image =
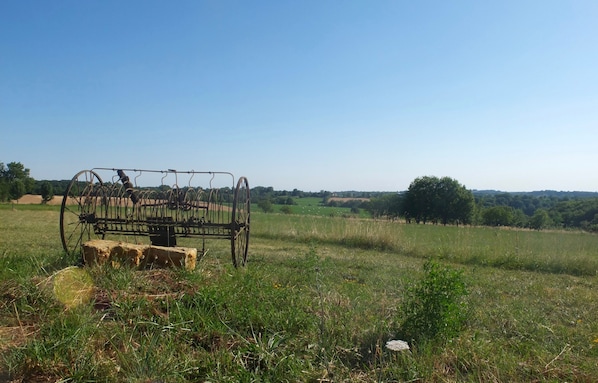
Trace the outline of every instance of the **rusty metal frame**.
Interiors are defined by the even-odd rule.
[[[250,213],[250,199],[248,182],[245,177],[239,177],[236,186],[233,174],[228,172],[160,170],[101,168],[80,171],[73,178],[63,198],[60,220],[61,236],[64,249],[69,254],[81,254],[81,246],[85,241],[96,238],[125,237],[149,237],[151,244],[159,246],[177,246],[177,238],[200,238],[202,243],[198,252],[202,257],[206,252],[206,239],[230,239],[233,264],[237,266],[246,264],[249,237]],[[159,186],[139,186],[139,179],[149,174],[160,178]],[[104,183],[99,175],[111,171],[110,182]],[[175,180],[170,186],[165,183],[166,178]]]

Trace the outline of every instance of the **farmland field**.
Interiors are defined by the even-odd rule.
[[[307,215],[329,217],[351,217],[355,216],[364,217],[368,216],[367,212],[362,210],[359,214],[352,213],[350,208],[344,207],[331,207],[322,205],[322,198],[312,197],[305,197],[301,198],[294,198],[295,205],[288,206],[293,214],[302,215]],[[281,205],[276,205],[276,212],[280,209]],[[343,199],[336,198],[336,200],[341,200]]]
[[[490,228],[420,225],[342,217],[323,210],[313,214],[252,214],[249,260],[246,269],[234,269],[230,261],[230,244],[222,239],[208,242],[209,251],[194,271],[113,269],[101,267],[81,269],[93,293],[79,305],[69,305],[60,300],[56,290],[58,272],[76,263],[61,251],[57,207],[0,205],[0,382],[229,382],[594,382],[598,372],[598,236],[580,232],[540,232]],[[468,290],[461,305],[467,318],[457,334],[448,338],[417,341],[406,338],[411,350],[393,351],[385,347],[387,341],[400,338],[408,291],[425,276],[424,264],[431,260],[448,270],[459,271]],[[192,241],[181,241],[184,246],[195,246]]]

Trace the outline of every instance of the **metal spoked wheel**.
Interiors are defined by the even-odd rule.
[[[232,211],[232,221],[231,242],[232,262],[235,267],[241,266],[245,266],[247,259],[250,229],[250,191],[248,181],[245,177],[241,177],[237,183],[234,195]]]
[[[96,221],[96,209],[98,202],[98,198],[101,194],[102,190],[102,181],[95,171],[85,170],[76,174],[71,181],[67,189],[63,198],[60,215],[60,231],[63,247],[66,253],[70,256],[77,256],[82,259],[82,244],[91,239],[102,239],[104,235],[97,235],[94,231],[93,225]]]

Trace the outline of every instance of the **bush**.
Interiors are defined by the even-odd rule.
[[[466,306],[463,298],[467,295],[466,285],[461,271],[451,269],[429,260],[424,266],[424,275],[421,280],[415,282],[408,286],[406,298],[402,308],[402,312],[404,316],[400,329],[402,339],[408,339],[417,343],[435,340],[447,340],[456,336],[463,327],[466,316]]]
[[[258,201],[258,207],[265,213],[269,213],[273,211],[274,209],[272,205],[272,202],[268,199],[262,199]]]
[[[54,193],[53,186],[48,181],[44,181],[41,186],[41,189],[42,203],[46,203],[49,201],[53,199]]]

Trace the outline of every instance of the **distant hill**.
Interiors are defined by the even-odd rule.
[[[526,195],[534,197],[555,197],[560,199],[569,198],[598,198],[598,192],[574,191],[564,191],[546,190],[526,192],[507,192],[495,190],[471,190],[474,195],[484,196],[501,194],[522,195]]]

